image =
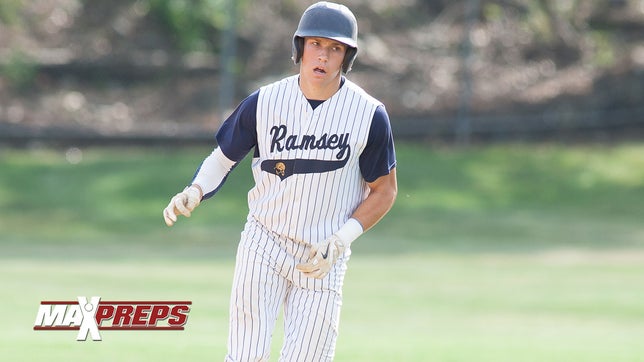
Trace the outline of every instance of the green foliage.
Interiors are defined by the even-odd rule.
[[[613,48],[614,41],[612,32],[598,30],[590,33],[590,38],[594,47],[594,57],[592,58],[595,66],[602,67],[608,67],[613,65],[616,60],[616,49]]]
[[[20,6],[21,0],[4,0],[0,2],[0,23],[3,23],[11,25],[19,23],[20,21],[19,12],[20,14]]]
[[[11,52],[8,61],[0,67],[0,75],[7,79],[10,86],[15,89],[20,91],[29,88],[32,84],[35,78],[37,71],[37,66],[28,55],[21,51],[16,50]]]
[[[498,4],[492,3],[486,3],[483,7],[483,15],[485,20],[494,22],[495,21],[499,21],[502,19],[504,15],[504,11],[502,7]]]
[[[185,51],[198,50],[212,50],[210,44],[218,40],[212,38],[228,26],[231,16],[238,16],[235,14],[231,14],[230,0],[148,0],[151,12],[160,18],[165,25],[176,38],[179,46]],[[242,6],[240,3],[235,6]]]

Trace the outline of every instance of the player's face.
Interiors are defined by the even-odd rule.
[[[323,86],[328,83],[336,83],[333,81],[338,81],[341,75],[342,65],[347,47],[346,45],[331,39],[318,37],[306,37],[304,41],[304,47],[300,72],[301,77],[307,80]]]

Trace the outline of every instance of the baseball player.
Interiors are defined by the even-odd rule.
[[[279,311],[283,308],[285,335],[279,361],[330,361],[334,357],[342,298],[342,287],[352,242],[381,219],[393,205],[397,192],[395,151],[389,119],[384,105],[346,78],[357,55],[357,20],[346,6],[328,2],[318,2],[304,11],[293,38],[293,60],[299,67],[299,73],[262,87],[248,96],[225,121],[216,134],[217,147],[201,164],[189,186],[172,198],[163,215],[168,226],[172,226],[180,215],[189,217],[200,202],[214,195],[223,184],[229,172],[251,151],[253,157],[251,166],[255,184],[248,194],[249,213],[238,247],[231,298],[227,361],[265,361],[269,358],[271,338]]]

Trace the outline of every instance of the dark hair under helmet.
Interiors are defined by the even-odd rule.
[[[301,18],[293,39],[292,58],[296,65],[302,58],[304,43],[304,37],[320,37],[332,39],[342,43],[348,46],[342,66],[343,73],[347,73],[350,71],[357,54],[357,21],[350,9],[343,5],[325,1],[321,1],[312,5],[306,9]]]

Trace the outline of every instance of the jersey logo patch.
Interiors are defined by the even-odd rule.
[[[282,162],[277,162],[274,168],[276,175],[284,177],[285,175],[286,169],[286,165]]]
[[[295,174],[300,174],[321,173],[333,171],[344,167],[347,163],[350,155],[350,151],[347,151],[343,160],[335,160],[331,161],[312,159],[284,159],[264,160],[261,164],[261,169],[266,172],[277,175],[282,180],[283,180]]]

